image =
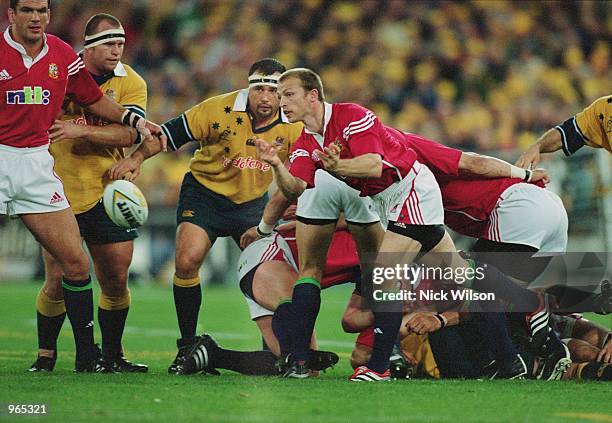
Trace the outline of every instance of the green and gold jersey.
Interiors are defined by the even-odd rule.
[[[168,137],[168,145],[174,151],[187,142],[198,141],[200,145],[190,162],[190,170],[199,183],[212,191],[224,196],[237,205],[261,197],[267,190],[273,178],[271,167],[264,162],[257,159],[256,148],[252,142],[253,138],[260,138],[276,146],[281,160],[285,161],[292,146],[302,131],[302,123],[290,124],[280,110],[277,119],[268,126],[256,129],[247,110],[248,90],[244,89],[210,98],[193,107],[176,118],[165,123],[162,128]]]
[[[104,188],[109,181],[105,177],[105,172],[116,162],[125,156],[123,148],[113,148],[96,145],[85,139],[67,139],[51,144],[50,151],[55,160],[55,170],[63,182],[67,197],[75,214],[82,213],[92,208],[102,197]],[[147,103],[147,87],[145,81],[129,66],[119,62],[113,73],[109,73],[100,85],[100,89],[108,96],[123,106],[144,117]],[[65,108],[65,114],[61,119],[84,125],[104,125],[108,123],[100,118],[92,115],[78,105],[71,102]]]
[[[559,125],[555,127],[561,134],[563,151],[569,156],[585,145],[597,148],[603,148],[612,153],[612,96],[608,95],[600,98],[595,101],[581,112]]]

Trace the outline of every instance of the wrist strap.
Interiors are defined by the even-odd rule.
[[[531,169],[525,169],[525,176],[523,180],[526,182],[530,182],[532,178],[533,172]]]
[[[274,228],[274,226],[273,225],[269,225],[262,219],[256,229],[259,236],[265,237],[269,236],[272,232]]]
[[[122,121],[123,125],[130,126],[136,128],[138,128],[138,123],[142,118],[142,117],[135,113],[129,110],[125,110],[125,111],[122,116]]]
[[[446,318],[442,315],[438,313],[434,314],[434,315],[439,321],[441,325],[441,327],[440,329],[444,328],[446,326],[447,322]]]

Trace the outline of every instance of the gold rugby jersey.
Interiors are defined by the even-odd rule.
[[[248,89],[243,89],[207,99],[179,116],[163,124],[162,128],[168,137],[168,147],[174,150],[191,141],[197,141],[200,145],[190,162],[190,170],[196,179],[206,188],[227,198],[238,205],[259,198],[266,192],[273,178],[271,167],[264,162],[257,159],[256,148],[252,142],[253,138],[260,138],[278,147],[278,156],[285,161],[292,146],[302,131],[302,123],[290,124],[280,109],[276,120],[264,127],[255,130],[250,115],[247,111]]]
[[[97,204],[102,197],[104,188],[110,182],[105,177],[105,172],[116,162],[126,156],[122,148],[113,148],[96,145],[86,139],[65,139],[51,144],[50,151],[55,160],[55,171],[63,182],[67,197],[75,214],[82,213],[89,210]],[[147,103],[147,87],[145,81],[129,66],[119,62],[114,71],[103,77],[95,77],[103,93],[125,107],[144,117]],[[108,123],[100,118],[92,115],[75,103],[70,102],[65,108],[65,114],[61,119],[84,125],[104,125]]]
[[[612,153],[612,95],[599,98],[581,112],[555,127],[561,134],[563,151],[568,156],[574,153],[583,146],[586,145],[596,148],[603,148]]]

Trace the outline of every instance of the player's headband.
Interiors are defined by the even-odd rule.
[[[115,28],[104,31],[91,35],[85,36],[84,48],[90,48],[106,43],[110,42],[125,41],[125,32],[123,28]]]
[[[249,87],[259,86],[263,85],[272,87],[277,89],[278,85],[279,75],[265,75],[254,73],[248,77]]]

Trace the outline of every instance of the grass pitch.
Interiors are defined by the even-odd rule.
[[[104,421],[223,422],[322,421],[327,422],[448,421],[512,422],[523,421],[552,422],[580,421],[589,422],[612,422],[612,383],[513,381],[452,381],[416,380],[374,384],[351,384],[346,380],[350,373],[349,356],[355,336],[342,333],[339,321],[350,292],[350,287],[338,287],[325,291],[317,327],[320,348],[335,350],[341,357],[340,364],[317,379],[299,381],[265,377],[246,377],[228,372],[219,377],[199,375],[180,377],[168,375],[165,370],[174,357],[177,329],[171,289],[156,287],[132,287],[132,305],[124,339],[127,358],[149,364],[150,373],[133,375],[72,374],[74,349],[69,323],[65,323],[59,342],[59,357],[56,370],[49,374],[30,374],[25,371],[35,357],[36,347],[34,300],[39,286],[35,284],[0,284],[0,296],[3,300],[0,315],[0,421]],[[223,347],[243,350],[257,350],[261,343],[256,326],[249,321],[246,306],[238,289],[204,287],[200,330],[210,332]],[[45,416],[8,415],[7,404],[47,404]],[[612,318],[593,316],[602,324],[612,328]]]

